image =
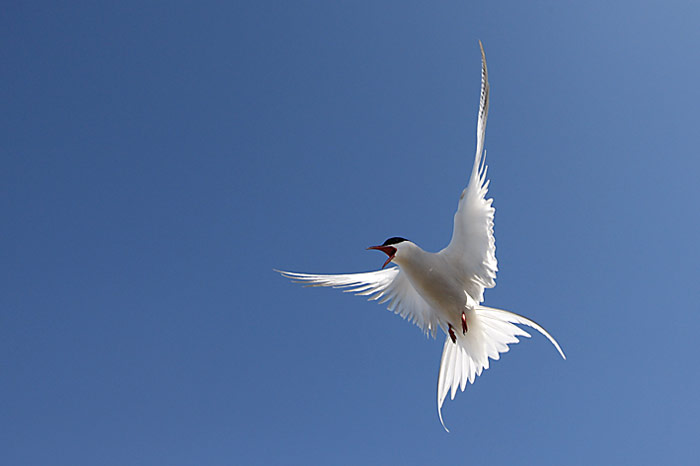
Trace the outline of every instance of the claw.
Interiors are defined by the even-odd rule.
[[[461,316],[462,328],[463,334],[466,334],[468,330],[465,312],[463,311]]]
[[[451,324],[448,324],[448,329],[449,335],[452,341],[452,342],[456,344],[456,336],[452,327]]]

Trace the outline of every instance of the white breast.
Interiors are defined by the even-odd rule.
[[[441,320],[454,324],[460,321],[461,314],[465,309],[467,301],[463,285],[457,280],[458,274],[444,256],[427,252],[414,245],[405,252],[403,247],[401,257],[397,257],[395,261],[405,273],[418,293],[440,314]]]

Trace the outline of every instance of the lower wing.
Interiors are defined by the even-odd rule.
[[[377,300],[381,303],[387,303],[388,309],[417,325],[423,332],[434,337],[439,324],[437,315],[415,289],[405,275],[398,267],[392,267],[387,269],[362,273],[325,275],[290,272],[275,270],[284,276],[296,282],[305,283],[309,286],[319,286],[337,288],[360,295],[368,296],[370,300]]]

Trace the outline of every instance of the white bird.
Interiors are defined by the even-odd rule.
[[[427,334],[435,336],[438,326],[447,334],[440,363],[437,390],[438,415],[441,423],[447,432],[441,413],[443,403],[449,391],[453,400],[458,388],[464,391],[468,380],[471,384],[489,365],[489,358],[499,360],[499,354],[509,351],[508,345],[519,342],[518,337],[531,337],[528,333],[513,324],[527,325],[542,333],[556,348],[564,359],[566,358],[558,343],[546,330],[531,320],[512,312],[482,306],[484,289],[494,287],[497,267],[493,229],[494,209],[491,199],[485,199],[489,182],[486,177],[487,167],[484,162],[484,138],[489,106],[489,86],[486,60],[482,44],[479,42],[482,57],[481,94],[478,114],[476,154],[468,184],[461,195],[455,216],[452,239],[447,247],[436,253],[427,252],[411,241],[398,237],[389,238],[382,245],[368,248],[379,250],[387,254],[388,258],[380,270],[362,273],[326,275],[278,271],[285,277],[314,286],[341,288],[383,303],[388,303],[388,309],[413,322]],[[399,267],[385,268],[391,261]]]

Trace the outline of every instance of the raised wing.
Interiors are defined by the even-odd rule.
[[[425,333],[434,337],[439,324],[436,313],[432,309],[413,287],[403,272],[398,267],[391,267],[383,270],[361,273],[330,275],[308,274],[282,271],[276,270],[283,275],[297,282],[305,283],[309,286],[320,286],[336,288],[344,288],[344,292],[351,292],[358,295],[369,296],[369,300],[379,300],[379,303],[388,303],[388,309],[417,325]]]
[[[461,273],[465,291],[478,303],[482,302],[484,289],[494,287],[497,268],[497,261],[495,255],[495,240],[493,232],[493,224],[495,210],[492,206],[492,199],[485,199],[489,183],[486,177],[487,167],[484,162],[484,139],[489,106],[489,87],[487,66],[483,47],[480,42],[482,58],[482,72],[480,105],[478,114],[476,155],[469,183],[461,195],[457,211],[454,217],[453,235],[450,244],[440,253],[446,255]]]

